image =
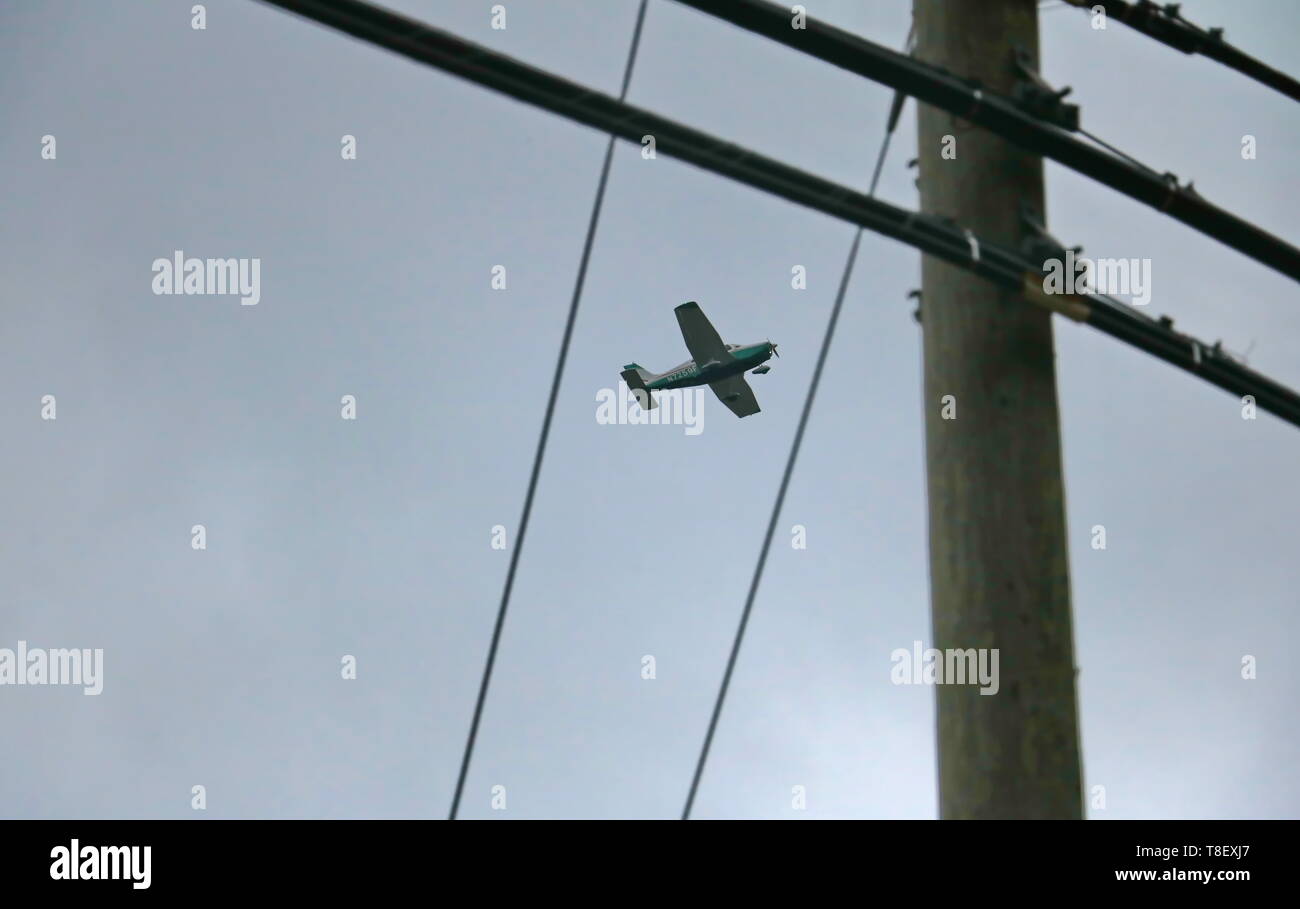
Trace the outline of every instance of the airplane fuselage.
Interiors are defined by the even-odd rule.
[[[652,392],[707,385],[721,402],[737,417],[743,418],[762,412],[744,373],[751,370],[756,374],[765,374],[770,370],[765,361],[777,355],[777,347],[770,340],[746,345],[726,344],[695,301],[689,301],[673,308],[691,359],[669,371],[655,374],[634,362],[624,366],[620,376],[637,398],[643,410],[654,410],[657,406]]]
[[[701,365],[689,360],[670,370],[645,381],[646,388],[652,390],[676,389],[710,384],[734,375],[741,374],[762,364],[773,356],[772,346],[768,341],[745,345],[728,345],[732,360],[727,362],[711,361]]]

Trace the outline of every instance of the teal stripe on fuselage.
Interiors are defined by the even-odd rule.
[[[742,373],[766,360],[770,355],[768,346],[766,342],[731,350],[733,361],[710,371],[706,377],[693,362],[689,361],[661,376],[645,383],[647,388],[657,390],[690,387],[715,381],[735,374]]]

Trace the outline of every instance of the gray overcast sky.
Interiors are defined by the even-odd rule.
[[[0,815],[18,817],[192,817],[191,786],[206,786],[209,817],[396,817],[445,815],[510,553],[489,547],[493,524],[514,535],[603,152],[604,136],[257,3],[211,0],[204,31],[190,28],[192,2],[21,2],[0,7],[2,326],[0,330],[0,502],[1,646],[104,648],[104,693],[92,698],[71,687],[0,687]],[[679,813],[853,230],[848,225],[620,143],[462,815],[467,817],[673,817]],[[1298,816],[1300,565],[1294,554],[1300,433],[1268,415],[1246,422],[1234,397],[1088,328],[1056,320],[1085,782],[1107,792],[1093,818]],[[920,284],[917,252],[867,235],[696,808],[697,817],[935,817],[934,691],[890,684],[890,651],[929,638],[919,333],[906,292]],[[1294,103],[1204,58],[1183,56],[1118,25],[1094,32],[1081,12],[1057,8],[1042,13],[1042,57],[1049,82],[1073,85],[1085,127],[1287,240],[1300,238],[1294,169],[1300,118]],[[891,92],[664,0],[652,0],[628,100],[838,181],[867,186]],[[1050,230],[1093,256],[1150,257],[1155,290],[1148,311],[1249,357],[1253,367],[1300,387],[1300,308],[1294,283],[1172,220],[1049,162]],[[703,431],[596,423],[596,395],[632,360],[658,371],[687,358],[671,307],[697,299],[729,342],[772,337],[783,352],[770,374],[750,379],[764,412],[739,421],[708,396]],[[402,0],[390,6],[606,92],[617,93],[637,2],[507,2],[507,29],[491,29],[489,0]],[[1293,74],[1300,7],[1285,0],[1186,0],[1184,14]],[[151,262],[178,249],[199,257],[260,257],[262,300],[152,294]],[[820,1],[809,12],[894,48],[904,43],[909,3]],[[909,104],[882,178],[882,197],[914,209],[915,108]],[[340,419],[342,395],[357,396],[358,419]],[[1108,549],[1089,548],[1092,525],[1106,525]],[[507,811],[490,810],[492,786],[506,785]],[[357,136],[358,159],[341,160],[342,135]],[[807,526],[807,550],[788,545],[794,523]],[[207,526],[207,550],[191,549],[190,527]],[[39,418],[45,394],[57,396],[57,421]],[[357,657],[357,680],[339,677],[343,654]],[[1240,158],[1242,135],[1257,137],[1258,159]],[[807,290],[790,288],[791,266],[807,267]],[[1244,654],[1258,659],[1258,679],[1239,678]],[[507,267],[508,289],[489,286],[495,264]],[[45,134],[57,137],[57,159],[40,158]],[[640,678],[645,654],[657,658],[657,679]],[[796,785],[807,787],[807,810],[790,807]]]

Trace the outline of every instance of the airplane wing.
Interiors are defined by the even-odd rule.
[[[692,301],[678,306],[674,310],[687,347],[696,365],[702,367],[711,361],[726,363],[733,359],[726,346],[697,303]]]
[[[741,373],[710,384],[710,387],[718,398],[740,418],[760,412],[760,408],[752,390]]]

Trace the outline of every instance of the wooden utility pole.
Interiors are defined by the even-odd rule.
[[[936,685],[940,817],[945,818],[1082,818],[1083,812],[1066,529],[1051,313],[935,257],[924,256],[921,314],[924,340],[924,384],[933,648],[997,648],[999,683],[996,694],[981,694],[978,684]],[[1017,249],[1029,232],[1022,221],[1022,202],[1045,212],[1042,159],[936,108],[918,104],[919,184],[922,211],[953,218],[977,237]],[[1037,0],[913,0],[918,58],[980,81],[985,89],[1011,96],[1017,79],[1012,50],[1020,46],[1038,68]]]

